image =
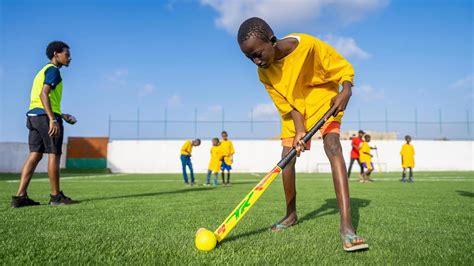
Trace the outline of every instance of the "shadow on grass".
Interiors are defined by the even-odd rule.
[[[333,198],[334,199],[325,199],[326,202],[317,209],[307,214],[298,220],[301,223],[313,219],[317,217],[321,217],[327,215],[331,215],[339,213],[338,205],[337,204],[337,200]],[[350,202],[351,206],[352,222],[355,230],[357,230],[359,222],[360,217],[359,213],[359,209],[367,206],[370,204],[370,200],[355,198],[351,198]]]
[[[298,220],[299,225],[300,224],[315,218],[320,217],[327,215],[331,215],[336,214],[339,212],[336,199],[325,199],[326,202],[317,209],[307,214]],[[370,200],[354,198],[351,198],[351,208],[352,220],[355,231],[357,229],[360,217],[359,209],[367,206],[370,204]],[[233,236],[226,239],[222,242],[231,242],[236,240],[240,238],[260,234],[266,231],[270,231],[270,226],[258,229],[248,232]]]
[[[473,198],[471,197],[474,197],[474,193],[473,192],[465,191],[457,190],[456,192],[461,196],[469,197]]]
[[[188,188],[171,191],[152,192],[148,193],[133,194],[127,195],[122,195],[105,197],[101,197],[86,199],[80,200],[80,202],[98,201],[102,200],[119,199],[135,198],[144,197],[150,197],[164,195],[177,194],[193,192],[201,191],[206,190],[212,190],[215,188],[213,187],[199,187],[197,188]]]

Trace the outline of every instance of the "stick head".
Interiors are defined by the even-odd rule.
[[[217,239],[214,233],[214,232],[204,228],[200,228],[196,233],[195,238],[195,245],[198,250],[205,251],[210,251],[214,249],[217,243]]]

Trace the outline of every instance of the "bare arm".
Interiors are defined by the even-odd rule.
[[[44,85],[40,94],[40,98],[43,105],[43,107],[49,119],[49,129],[48,134],[53,137],[55,137],[59,135],[59,131],[60,129],[54,114],[52,110],[51,103],[49,98],[49,94],[52,88],[52,86],[48,84],[44,84]]]
[[[305,136],[306,132],[304,124],[304,118],[302,114],[298,111],[294,109],[290,113],[295,126],[296,134],[293,143],[293,147],[295,147],[297,151],[297,156],[299,156],[302,150],[304,152],[305,148],[305,144],[301,139]]]

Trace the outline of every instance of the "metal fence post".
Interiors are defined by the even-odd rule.
[[[140,124],[139,124],[140,122],[140,110],[141,109],[137,108],[137,141],[140,137],[140,126],[139,128]]]
[[[224,120],[225,122],[225,112],[223,106],[222,108],[222,122],[221,127],[222,125],[222,130],[220,131],[224,131],[225,129],[225,125],[224,127],[225,123]]]
[[[167,136],[167,119],[168,121],[167,116],[167,108],[165,108],[164,121],[164,136],[165,140]]]
[[[361,129],[361,116],[360,109],[358,109],[358,125],[360,131]]]
[[[470,127],[469,114],[469,110],[466,110],[466,117],[467,133],[469,137],[470,135]]]
[[[415,136],[418,136],[418,121],[417,110],[415,107],[415,113],[414,111],[415,119]]]
[[[195,108],[194,117],[194,135],[196,139],[197,136],[197,108]]]

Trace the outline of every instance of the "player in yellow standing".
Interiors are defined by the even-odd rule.
[[[191,163],[192,150],[194,146],[199,146],[202,140],[198,139],[192,140],[194,141],[188,140],[186,141],[181,148],[181,153],[180,157],[182,165],[182,169],[183,177],[185,184],[185,185],[189,185],[188,176],[186,171],[186,167],[188,167],[190,171],[191,182],[191,186],[195,185],[195,181],[193,169],[192,162]]]
[[[223,156],[221,144],[218,138],[213,138],[212,141],[212,145],[210,153],[211,153],[211,158],[209,163],[207,175],[206,180],[206,186],[210,186],[210,180],[211,174],[214,174],[214,181],[213,185],[216,186],[218,185],[218,174],[221,167],[222,158]]]
[[[406,170],[408,167],[409,171],[409,181],[410,183],[414,182],[413,177],[413,173],[412,169],[414,168],[415,164],[414,157],[415,153],[413,145],[411,143],[411,136],[407,135],[408,136],[405,136],[406,143],[402,146],[402,148],[400,152],[402,162],[402,166],[403,170],[401,182],[406,182]]]
[[[232,141],[228,140],[228,135],[226,131],[222,131],[221,135],[222,139],[221,144],[220,144],[223,155],[223,157],[221,166],[222,176],[222,180],[223,184],[228,186],[232,184],[230,182],[230,178],[232,167],[233,159],[233,155],[235,152]],[[227,181],[225,181],[225,172],[227,169]]]
[[[340,214],[340,234],[344,250],[351,251],[369,248],[366,240],[356,234],[351,218],[350,203],[347,173],[340,142],[340,125],[342,117],[352,93],[352,85],[354,73],[353,67],[333,48],[315,37],[304,34],[291,34],[281,39],[277,39],[271,28],[264,20],[254,17],[243,22],[239,29],[237,39],[241,50],[258,68],[259,79],[263,84],[281,115],[282,127],[281,136],[283,149],[282,156],[286,155],[293,146],[297,149],[297,155],[310,147],[310,142],[304,143],[301,139],[313,125],[327,113],[324,118],[326,122],[320,130],[322,134],[325,152],[330,162],[334,186]],[[272,231],[280,231],[296,224],[298,220],[296,209],[295,158],[283,170],[283,183],[286,201],[286,216],[272,226]]]
[[[370,181],[371,181],[370,176],[374,169],[374,164],[373,166],[372,159],[373,155],[370,153],[371,149],[377,149],[376,147],[372,147],[368,144],[371,140],[371,136],[367,134],[367,135],[364,136],[364,143],[363,141],[359,150],[360,158],[359,157],[363,171],[362,176],[360,180],[360,182],[366,183]]]

